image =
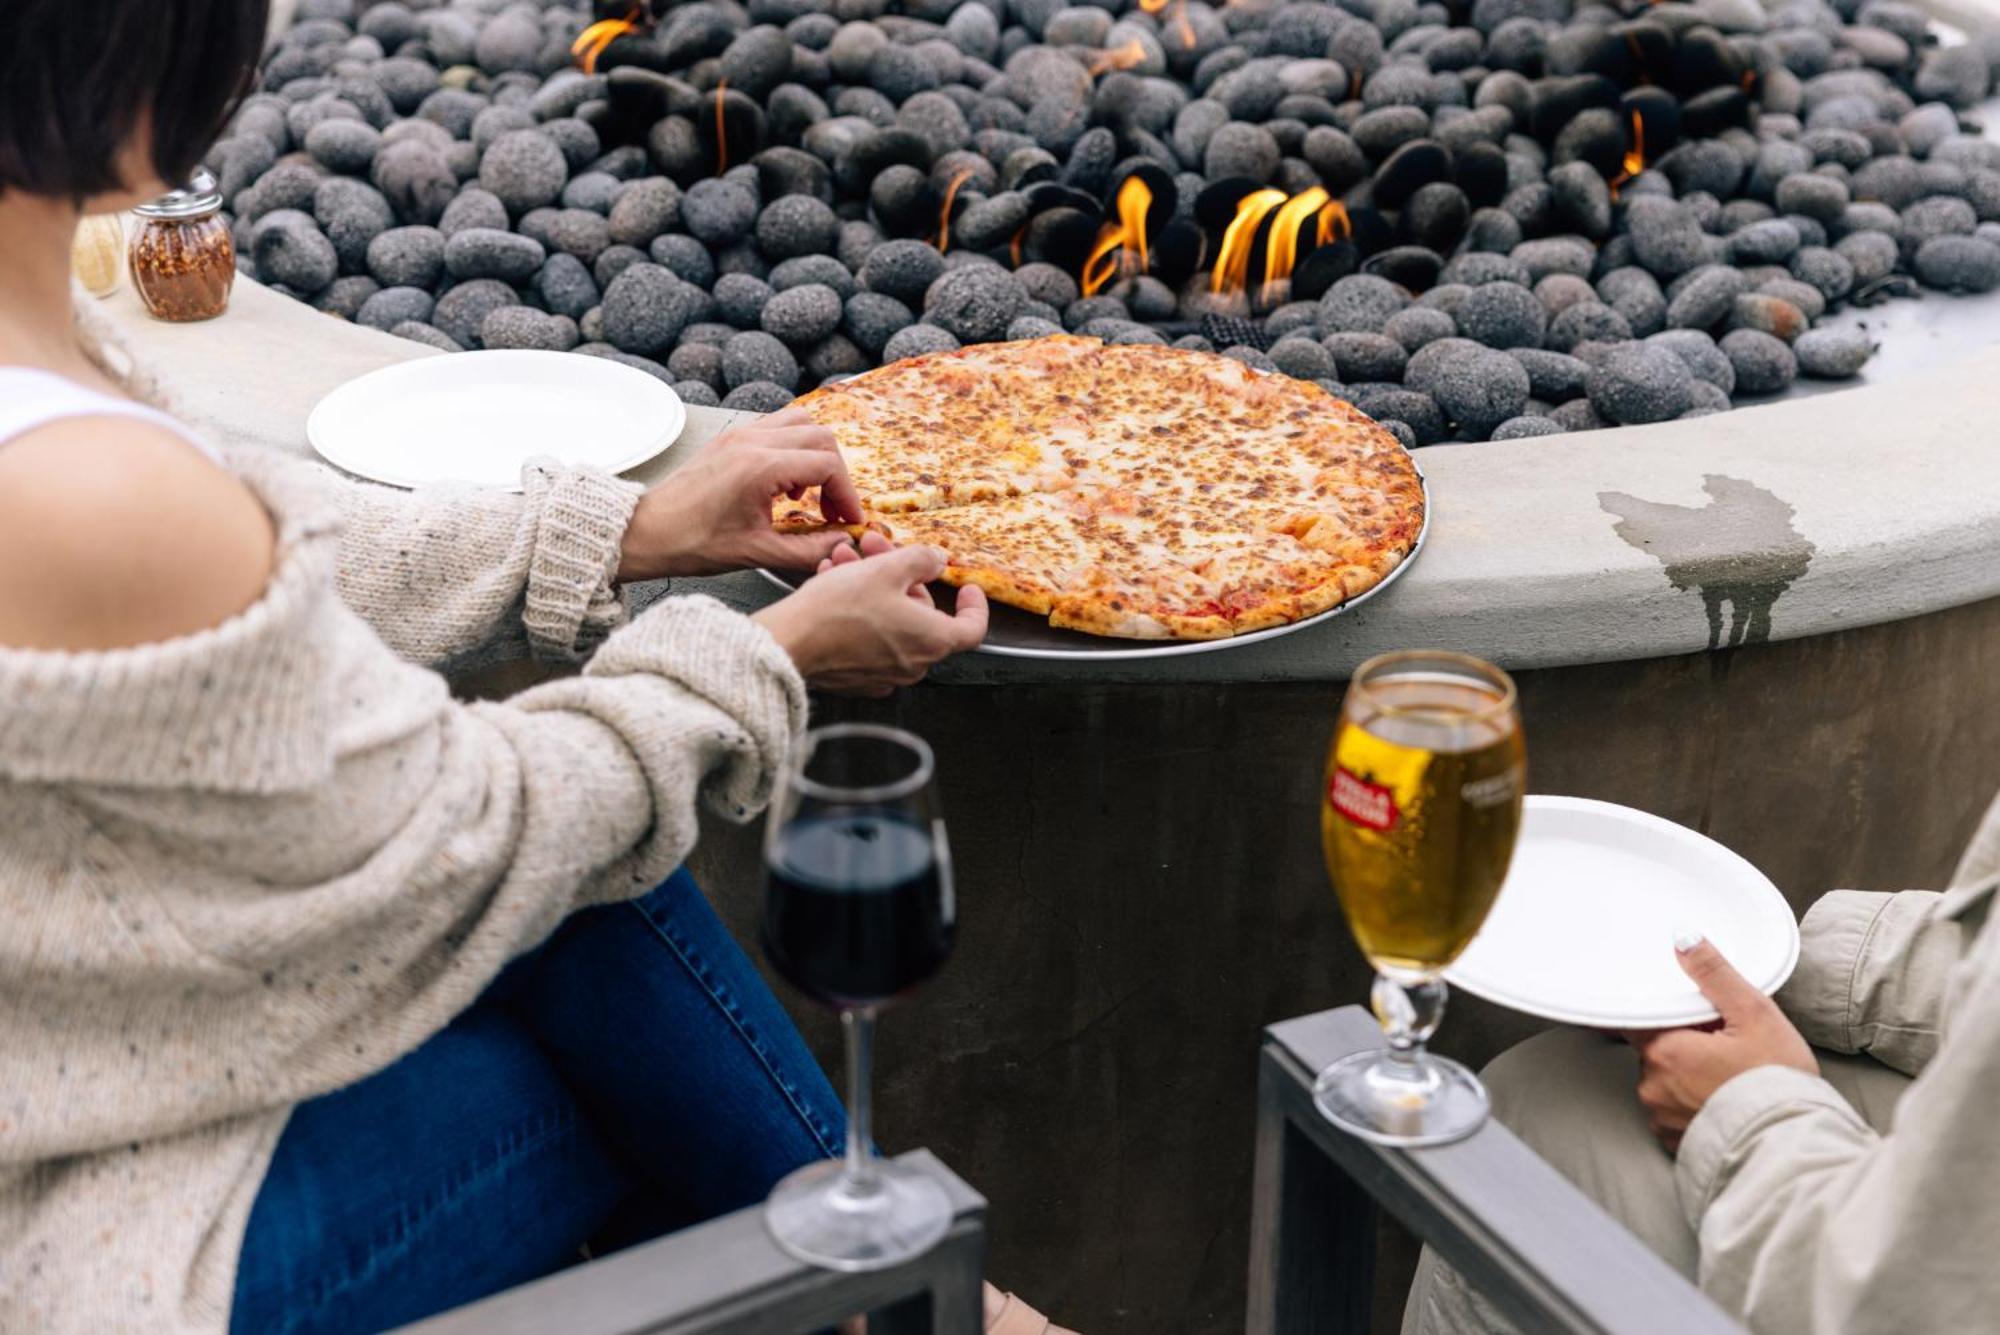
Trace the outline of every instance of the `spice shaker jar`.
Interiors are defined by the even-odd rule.
[[[200,169],[187,187],[133,208],[140,222],[129,249],[130,272],[135,289],[153,317],[172,322],[201,321],[220,315],[226,308],[235,273],[235,254],[230,229],[220,215],[223,200],[212,174]]]

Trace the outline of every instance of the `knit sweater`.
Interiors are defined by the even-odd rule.
[[[467,1007],[505,966],[578,907],[640,894],[668,874],[695,842],[698,800],[738,821],[756,812],[807,711],[803,685],[783,650],[758,625],[706,598],[671,598],[627,623],[610,581],[636,490],[605,475],[533,467],[524,494],[395,492],[342,481],[315,466],[262,454],[230,461],[274,516],[276,568],[260,601],[217,628],[143,647],[85,654],[0,648],[0,1332],[225,1331],[246,1220],[291,1106],[369,1076],[410,1051]],[[580,677],[544,684],[504,703],[458,704],[428,666],[508,636],[547,656],[592,654]]]

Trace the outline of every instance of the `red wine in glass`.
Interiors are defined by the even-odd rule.
[[[937,973],[950,951],[955,930],[939,871],[932,832],[893,815],[865,812],[800,820],[782,830],[773,841],[768,869],[763,936],[767,956],[786,979],[822,1003],[839,1008],[879,1005],[899,997]]]
[[[955,914],[949,855],[933,788],[933,755],[923,740],[896,728],[846,723],[809,732],[780,776],[766,828],[763,945],[776,971],[811,997],[839,1011],[846,1038],[849,1111],[846,1157],[803,1167],[778,1184],[766,1204],[765,1224],[778,1244],[797,1258],[835,1270],[862,1271],[892,1266],[928,1250],[949,1230],[953,1209],[941,1182],[923,1170],[876,1158],[870,1134],[869,1076],[874,1018],[879,1008],[905,995],[939,971],[953,946]]]

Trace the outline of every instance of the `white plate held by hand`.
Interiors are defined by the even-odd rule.
[[[671,388],[643,371],[598,357],[546,351],[490,350],[422,358],[377,370],[340,386],[319,401],[306,424],[309,440],[320,456],[350,473],[400,487],[456,481],[518,490],[523,463],[540,455],[617,474],[656,456],[677,440],[686,422],[686,408]]]
[[[1682,970],[1673,947],[1676,934],[1692,931],[1706,935],[1749,982],[1770,994],[1787,979],[1798,961],[1799,933],[1792,911],[1774,885],[1748,861],[1711,839],[1661,818],[1611,803],[1568,797],[1527,797],[1522,830],[1506,881],[1482,931],[1444,976],[1453,985],[1507,1007],[1569,1023],[1607,1028],[1649,1028],[1704,1023],[1717,1015]]]

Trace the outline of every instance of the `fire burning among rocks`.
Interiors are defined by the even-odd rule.
[[[671,381],[690,402],[773,408],[802,388],[911,353],[1067,329],[1118,341],[1207,346],[1260,367],[1320,381],[1415,442],[1535,434],[1721,410],[1737,395],[1779,391],[1797,374],[1852,376],[1872,351],[1864,335],[1817,324],[1842,309],[1924,286],[1968,292],[2000,287],[2000,147],[1978,133],[2000,38],[1947,47],[1899,0],[1658,0],[1108,0],[898,0],[596,0],[448,0],[436,5],[306,0],[209,163],[222,181],[245,270],[330,312],[442,347],[553,347],[619,358]]]

